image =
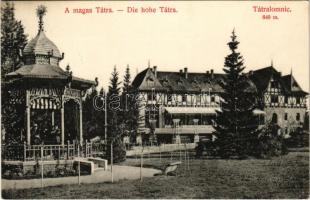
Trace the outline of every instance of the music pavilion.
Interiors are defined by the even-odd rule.
[[[68,142],[72,143],[75,140],[83,143],[82,99],[87,89],[93,87],[97,82],[73,76],[68,66],[66,71],[59,67],[59,63],[64,57],[64,53],[61,54],[56,45],[46,37],[43,27],[43,15],[39,15],[39,29],[36,37],[29,41],[23,51],[23,62],[17,70],[10,73],[6,74],[7,88],[11,104],[13,104],[24,118],[24,122],[15,129],[21,132],[19,141],[25,141],[28,146],[34,145],[34,126],[38,127],[43,144],[51,144],[52,142],[45,138],[43,134],[44,129],[49,129],[55,126],[59,127],[60,131],[60,140],[59,145],[64,145]]]

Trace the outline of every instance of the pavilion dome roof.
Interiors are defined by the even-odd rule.
[[[51,55],[54,57],[60,58],[62,57],[58,48],[51,40],[47,38],[43,30],[39,30],[39,31],[35,38],[32,39],[25,47],[23,51],[24,54],[27,55]]]

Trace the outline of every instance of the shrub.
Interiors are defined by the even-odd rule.
[[[257,143],[257,145],[254,145],[254,149],[253,155],[258,157],[267,158],[271,157],[276,156],[284,155],[288,153],[287,147],[283,136],[280,132],[279,130],[279,126],[276,124],[271,123],[267,123],[261,130],[258,136]]]
[[[113,163],[117,163],[122,162],[126,160],[126,153],[125,146],[122,141],[121,138],[117,138],[119,139],[115,139],[113,143]],[[109,162],[110,164],[111,162],[111,146],[110,143],[107,147],[106,158]]]
[[[292,148],[301,147],[309,146],[309,133],[301,128],[297,128],[292,132],[290,133],[290,137],[286,139],[286,142],[287,146]]]

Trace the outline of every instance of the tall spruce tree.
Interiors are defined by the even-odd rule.
[[[100,109],[94,107],[94,100],[96,100],[96,106],[100,108],[104,106],[103,96],[103,92],[102,88],[98,94],[98,92],[96,88],[95,87],[91,89],[91,90],[86,96],[85,100],[83,102],[83,133],[85,133],[84,137],[89,140],[97,136],[101,137],[102,139],[104,136],[104,110]]]
[[[222,95],[223,102],[222,103],[221,111],[217,111],[217,116],[214,127],[215,128],[216,142],[218,146],[220,156],[225,157],[235,156],[244,157],[250,155],[253,147],[253,143],[256,141],[258,124],[255,122],[255,118],[253,111],[256,106],[255,100],[256,98],[255,92],[250,86],[247,76],[242,73],[245,68],[243,64],[243,58],[239,52],[236,51],[239,43],[236,39],[235,31],[232,32],[231,40],[228,44],[231,53],[225,58],[225,62],[223,70],[226,74],[224,83],[222,85],[224,91]]]
[[[130,142],[133,143],[137,134],[139,126],[139,113],[138,94],[135,88],[131,86],[131,79],[130,70],[129,66],[127,66],[124,77],[123,86],[122,101],[123,122],[125,125],[125,129],[126,133],[130,136]]]
[[[21,22],[15,19],[14,9],[14,4],[10,2],[5,2],[1,8],[1,42],[1,72],[3,77],[7,73],[8,73],[17,69],[18,65],[21,61],[21,55],[20,53],[24,48],[27,43],[27,37],[24,32],[24,28]]]
[[[115,66],[111,75],[109,90],[107,95],[108,99],[107,99],[108,121],[108,140],[107,145],[108,143],[107,149],[106,156],[109,161],[111,161],[111,142],[113,142],[113,162],[117,163],[118,162],[124,161],[126,158],[126,154],[125,147],[123,143],[123,139],[124,129],[121,116],[121,103],[120,90],[119,74],[117,70]]]
[[[13,106],[8,102],[9,96],[7,88],[8,88],[8,84],[6,83],[4,78],[6,74],[13,71],[17,69],[21,61],[21,52],[27,43],[27,37],[24,32],[24,28],[21,22],[15,19],[14,8],[14,4],[11,2],[4,2],[1,6],[1,109],[1,116],[2,124],[1,129],[3,138],[5,137],[7,143],[13,143],[20,139],[18,139],[22,130],[24,120],[23,111],[24,108],[21,106]]]

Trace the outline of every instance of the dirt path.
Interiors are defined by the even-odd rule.
[[[2,190],[7,189],[18,189],[33,188],[37,188],[41,187],[41,179],[14,180],[2,179],[1,184]],[[113,169],[114,181],[125,179],[140,179],[140,167],[122,166],[115,165]],[[89,183],[110,182],[111,180],[111,174],[110,170],[106,171],[99,169],[94,172],[94,175],[82,176],[80,178],[81,183]],[[52,186],[68,184],[78,184],[78,177],[62,177],[60,178],[47,178],[43,180],[44,186]],[[161,172],[156,169],[147,168],[143,168],[142,173],[143,177],[151,177],[155,174]]]

